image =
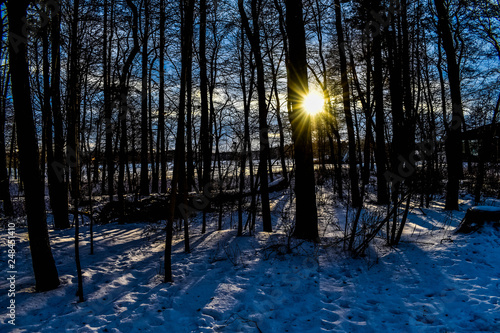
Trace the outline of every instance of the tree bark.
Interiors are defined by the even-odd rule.
[[[70,168],[71,180],[70,190],[71,196],[74,201],[75,243],[75,260],[76,264],[78,281],[77,294],[80,302],[83,302],[83,281],[79,253],[79,233],[78,204],[80,197],[80,148],[79,131],[80,109],[80,82],[79,53],[80,49],[79,44],[78,28],[79,20],[79,0],[75,0],[73,6],[73,15],[71,25],[70,68],[69,66],[68,92],[68,108],[67,147],[66,153],[67,157],[67,162]]]
[[[121,213],[124,218],[125,201],[124,203],[125,187],[124,183],[125,177],[125,170],[127,158],[127,150],[128,135],[127,131],[128,97],[128,79],[133,61],[140,50],[140,47],[138,37],[138,12],[137,7],[132,0],[125,0],[132,13],[132,23],[133,45],[132,49],[127,57],[122,69],[119,80],[119,86],[120,98],[119,102],[120,108],[119,117],[121,134],[120,137],[119,160],[118,189],[118,199]],[[121,222],[124,222],[122,218]]]
[[[10,194],[10,185],[9,176],[7,170],[7,163],[6,159],[7,157],[5,149],[5,137],[6,105],[8,88],[10,80],[10,71],[7,72],[7,67],[5,66],[3,75],[4,73],[5,80],[2,80],[1,84],[0,95],[0,198],[3,202],[3,211],[6,216],[13,216],[14,212]],[[4,37],[3,36],[3,32],[0,36]],[[4,25],[2,21],[0,24]]]
[[[160,70],[159,74],[160,78],[159,87],[159,108],[158,131],[160,146],[160,165],[161,163],[160,172],[161,177],[160,186],[160,193],[166,193],[167,189],[167,166],[165,136],[165,70],[164,66],[165,48],[165,0],[160,0],[160,27],[159,31],[160,35],[160,55],[159,64]]]
[[[344,45],[345,46],[342,23],[341,13],[340,0],[335,0],[336,29],[337,31],[339,50],[340,61],[341,79],[344,112],[348,134],[349,156],[349,176],[351,184],[351,202],[353,207],[360,207],[362,203],[359,190],[356,153],[356,143],[354,129],[353,117],[351,109],[349,84],[347,74],[347,62]]]
[[[210,143],[210,135],[211,131],[208,127],[212,125],[209,122],[208,89],[207,70],[206,47],[206,31],[207,9],[206,0],[200,0],[200,34],[199,41],[200,45],[199,49],[200,67],[200,82],[201,114],[200,135],[201,151],[203,164],[202,169],[202,184],[199,185],[203,190],[203,197],[208,198],[209,194],[209,190],[211,163],[211,157],[212,155]],[[206,233],[206,214],[209,207],[209,202],[207,202],[203,210],[202,233]]]
[[[145,196],[149,195],[149,178],[148,155],[148,100],[147,96],[148,80],[148,58],[149,12],[149,2],[145,0],[144,7],[145,14],[144,25],[144,29],[142,43],[142,83],[141,96],[142,100],[141,107],[141,161],[140,184],[140,194]]]
[[[446,158],[447,162],[448,178],[446,194],[445,210],[459,210],[458,202],[459,182],[462,172],[462,153],[461,130],[464,118],[463,117],[462,100],[460,84],[460,68],[456,58],[456,54],[450,24],[449,14],[444,2],[444,0],[434,0],[435,5],[438,18],[438,31],[443,43],[443,48],[446,54],[448,69],[448,76],[449,80],[452,105],[452,118],[447,135],[445,143]]]
[[[375,159],[377,168],[376,172],[377,180],[377,203],[383,205],[389,203],[389,195],[385,176],[386,168],[386,152],[385,125],[384,102],[383,64],[382,57],[382,40],[381,36],[382,32],[382,27],[379,27],[380,30],[376,31],[373,40],[374,70],[373,77],[375,108],[375,116],[376,120],[375,129],[376,144],[375,151]],[[380,1],[376,1],[375,11],[379,13],[380,7]]]
[[[296,169],[295,185],[296,203],[296,218],[293,236],[297,238],[315,241],[319,241],[318,223],[316,199],[311,130],[311,119],[302,106],[303,97],[308,94],[308,84],[305,29],[303,17],[302,2],[298,0],[286,0],[286,25],[289,45],[288,74],[288,97],[290,105],[289,116],[292,128],[292,138],[294,142],[294,149]]]
[[[51,22],[52,60],[51,95],[52,103],[52,112],[54,131],[54,160],[50,162],[48,170],[49,184],[52,183],[54,188],[53,193],[54,197],[51,201],[51,205],[54,216],[55,229],[64,229],[70,227],[68,213],[68,184],[66,181],[67,170],[65,166],[64,148],[65,142],[63,128],[63,118],[61,110],[60,82],[61,72],[60,45],[61,14],[59,8],[53,17]],[[56,176],[54,180],[51,177]]]
[[[182,27],[182,37],[181,41],[182,45],[182,62],[179,99],[178,121],[173,174],[172,179],[172,186],[169,217],[169,223],[173,225],[174,216],[176,210],[180,210],[181,205],[187,209],[187,185],[185,165],[185,125],[187,80],[189,80],[189,67],[191,66],[193,26],[194,0],[184,0],[181,4],[181,10],[183,14]],[[184,244],[186,253],[190,253],[188,218],[189,211],[182,210],[182,217],[184,221]],[[180,195],[180,200],[176,199]]]
[[[46,291],[56,288],[59,284],[58,272],[51,251],[46,221],[43,183],[39,166],[39,155],[32,107],[30,99],[31,95],[29,81],[29,66],[27,62],[27,37],[23,32],[23,18],[25,17],[29,1],[23,0],[10,0],[6,3],[9,20],[9,62],[12,80],[12,92],[19,150],[20,168],[25,187],[25,202],[31,253],[37,291]]]
[[[148,101],[148,126],[149,158],[149,162],[151,165],[152,174],[151,185],[151,192],[155,193],[159,193],[159,164],[158,153],[159,152],[155,153],[154,148],[155,146],[154,141],[153,114],[153,85],[152,76],[154,65],[152,65],[156,63],[156,54],[151,63],[148,72]],[[157,150],[159,150],[159,144],[156,145]]]
[[[113,154],[113,132],[111,119],[112,115],[111,95],[110,88],[109,61],[108,48],[108,0],[104,0],[104,17],[103,46],[103,83],[104,107],[105,129],[105,154],[107,173],[107,193],[111,202],[113,200],[114,190],[114,174],[115,168]],[[102,178],[105,178],[104,173]]]
[[[259,164],[259,170],[261,194],[263,229],[266,232],[272,232],[272,223],[270,213],[268,185],[268,170],[267,166],[269,154],[269,143],[267,119],[267,110],[265,86],[264,66],[261,52],[259,23],[260,3],[256,0],[252,0],[251,6],[253,31],[251,30],[248,18],[243,5],[243,0],[239,0],[238,5],[243,25],[250,42],[256,65],[257,75],[257,87],[259,118],[259,136],[260,150],[259,155],[260,159]]]

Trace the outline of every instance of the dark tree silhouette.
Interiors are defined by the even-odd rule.
[[[160,40],[159,49],[160,47],[159,56],[159,104],[158,133],[158,140],[160,147],[160,193],[166,193],[167,189],[167,162],[166,158],[165,123],[165,50],[165,0],[160,0],[160,18],[159,25]]]
[[[257,87],[259,118],[259,138],[260,150],[259,154],[260,160],[259,167],[259,171],[261,195],[263,230],[267,232],[272,232],[272,228],[269,201],[268,176],[267,162],[269,157],[269,142],[267,118],[268,111],[267,107],[265,86],[264,67],[261,51],[260,41],[259,14],[261,10],[261,5],[259,0],[252,0],[251,4],[252,20],[252,25],[253,31],[250,27],[249,20],[246,14],[243,4],[243,0],[239,0],[238,5],[244,29],[249,40],[256,65],[257,77]]]
[[[294,142],[294,146],[296,170],[295,174],[296,216],[295,227],[293,235],[298,238],[316,241],[319,240],[314,171],[311,132],[311,119],[302,106],[302,101],[308,92],[308,86],[305,30],[302,9],[302,2],[298,0],[286,0],[286,26],[289,46],[288,71],[288,95],[290,106],[289,116],[292,127],[292,138]]]
[[[454,45],[454,41],[450,26],[450,20],[448,11],[443,0],[436,0],[434,1],[438,18],[438,31],[443,43],[443,48],[446,54],[448,69],[448,74],[452,106],[452,120],[447,135],[445,145],[448,175],[445,209],[450,210],[459,210],[458,204],[459,182],[462,172],[462,151],[461,132],[463,121],[463,117],[462,100],[460,84],[460,70]]]
[[[347,61],[345,51],[345,47],[344,36],[341,13],[340,0],[334,0],[336,21],[335,25],[337,32],[338,43],[339,49],[340,63],[343,104],[344,111],[348,135],[349,155],[349,176],[351,184],[351,201],[353,207],[360,207],[362,203],[359,188],[356,155],[356,143],[350,97],[350,93],[347,72]]]
[[[44,195],[44,189],[40,169],[38,146],[31,102],[30,98],[29,69],[27,61],[27,37],[24,33],[24,20],[29,3],[27,0],[8,0],[7,5],[9,24],[9,55],[12,80],[12,93],[14,105],[18,147],[19,147],[20,171],[24,183],[25,201],[33,269],[35,276],[37,291],[46,291],[56,288],[59,284],[58,272],[51,251],[46,221]]]
[[[144,26],[142,42],[142,80],[141,97],[142,101],[141,106],[141,153],[140,157],[141,161],[140,182],[140,194],[145,196],[149,195],[149,178],[148,155],[148,93],[147,95],[148,87],[148,49],[149,27],[150,24],[149,19],[149,9],[150,3],[146,0],[144,4]]]
[[[5,149],[5,134],[6,116],[7,96],[10,79],[10,72],[7,66],[4,66],[2,73],[2,78],[0,82],[0,200],[3,200],[3,211],[6,216],[10,216],[14,215],[14,212],[10,194],[10,186],[7,168],[7,157]],[[0,20],[0,37],[4,39],[4,19],[3,16]],[[3,47],[0,51],[0,55],[4,56],[5,49],[4,51]]]
[[[207,70],[206,45],[207,5],[206,0],[200,0],[200,32],[199,40],[200,84],[201,113],[200,132],[201,153],[202,159],[202,182],[201,184],[203,191],[204,198],[208,198],[209,194],[209,190],[212,150],[211,152],[210,137],[211,131],[209,121],[208,89]],[[208,201],[203,210],[202,233],[206,233],[206,214],[209,207],[209,203]]]
[[[66,174],[67,170],[64,166],[65,161],[64,146],[65,142],[63,128],[63,119],[61,109],[60,83],[61,81],[61,58],[60,54],[61,34],[61,15],[60,8],[54,9],[50,26],[51,34],[52,67],[51,88],[52,113],[54,132],[54,141],[53,162],[49,157],[48,165],[48,178],[49,186],[53,187],[51,198],[51,206],[54,217],[54,224],[57,229],[62,229],[69,228],[68,207],[68,185],[66,181]],[[60,6],[60,1],[55,2]]]

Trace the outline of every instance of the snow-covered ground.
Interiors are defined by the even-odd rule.
[[[198,217],[192,220],[191,254],[184,253],[182,231],[175,235],[173,249],[174,284],[162,284],[164,240],[163,226],[143,223],[120,225],[114,223],[95,227],[95,255],[89,255],[89,227],[82,226],[81,260],[83,269],[85,302],[77,303],[73,240],[74,230],[50,231],[51,242],[62,285],[54,291],[35,293],[26,229],[17,229],[16,327],[8,324],[7,309],[7,230],[1,230],[1,251],[0,264],[4,273],[0,282],[0,332],[31,332],[285,332],[500,332],[500,231],[491,226],[470,235],[457,235],[452,233],[471,204],[464,200],[460,212],[446,213],[441,202],[436,202],[428,209],[412,208],[401,244],[396,248],[385,247],[383,238],[376,239],[363,258],[353,259],[341,250],[336,224],[345,220],[345,207],[336,206],[322,195],[318,196],[322,241],[321,245],[292,241],[292,254],[286,254],[289,198],[285,192],[272,194],[273,221],[276,232],[272,234],[259,232],[254,236],[236,237],[236,215],[224,217],[224,231],[215,231],[216,219],[211,222],[208,234],[200,235]]]

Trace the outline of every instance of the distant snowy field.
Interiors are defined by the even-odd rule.
[[[224,216],[224,231],[215,231],[216,217],[211,223],[205,235],[200,235],[199,218],[192,219],[191,237],[192,254],[185,254],[181,231],[174,236],[173,259],[174,284],[162,284],[164,240],[162,226],[143,223],[120,225],[114,223],[95,227],[95,255],[89,255],[89,227],[81,227],[81,249],[85,302],[77,304],[73,240],[74,230],[50,231],[51,242],[61,281],[60,288],[49,292],[35,293],[26,229],[18,229],[16,299],[16,326],[9,325],[7,314],[8,299],[6,230],[2,230],[0,239],[2,276],[0,283],[0,332],[265,332],[500,332],[500,231],[491,226],[470,235],[454,235],[454,230],[470,205],[469,200],[462,200],[461,212],[444,212],[442,202],[436,202],[428,209],[413,208],[400,245],[396,249],[385,246],[382,236],[374,241],[363,258],[353,259],[343,252],[337,225],[345,221],[345,208],[318,195],[322,243],[316,246],[292,240],[293,253],[284,255],[290,205],[286,192],[272,194],[274,234],[257,232],[256,236],[236,238],[236,214]],[[262,227],[257,219],[257,231]],[[500,202],[492,201],[493,205],[500,206]]]

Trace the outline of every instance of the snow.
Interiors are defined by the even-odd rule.
[[[475,206],[470,208],[471,210],[480,211],[496,212],[500,212],[500,207],[490,206]]]
[[[443,201],[437,201],[428,209],[412,208],[400,246],[396,248],[386,247],[382,237],[376,238],[363,258],[353,259],[343,251],[333,222],[345,221],[345,208],[326,199],[327,195],[318,196],[320,213],[322,242],[318,245],[292,240],[292,254],[286,254],[287,235],[291,213],[287,191],[271,195],[275,233],[257,232],[255,236],[236,237],[235,216],[225,215],[223,231],[215,231],[216,217],[211,221],[207,233],[201,236],[199,216],[191,221],[191,254],[184,253],[182,231],[174,234],[172,266],[175,283],[163,283],[164,225],[140,223],[120,225],[116,223],[94,226],[95,254],[90,256],[89,226],[81,226],[81,258],[83,271],[85,303],[77,303],[73,239],[74,230],[50,231],[51,243],[62,286],[49,292],[35,293],[26,228],[17,229],[16,327],[9,326],[6,312],[8,297],[0,297],[0,331],[27,332],[198,332],[445,332],[500,331],[500,231],[490,226],[469,235],[454,234],[454,230],[464,215],[469,203],[462,201],[461,212],[443,212]],[[0,266],[7,267],[6,230],[0,237]],[[7,280],[1,278],[0,290],[8,290]]]

